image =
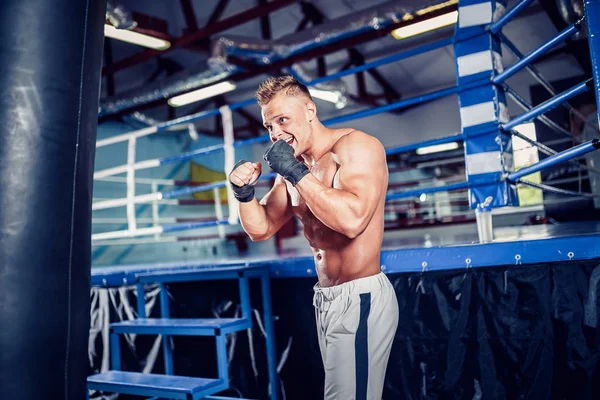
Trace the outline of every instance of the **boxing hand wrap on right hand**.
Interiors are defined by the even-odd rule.
[[[243,202],[249,202],[254,199],[255,194],[255,190],[253,185],[249,183],[240,187],[232,183],[229,178],[229,182],[235,197],[238,201]],[[240,166],[248,162],[247,160],[241,160],[233,166],[232,172],[236,170]]]
[[[294,155],[294,149],[286,142],[282,140],[278,140],[269,147],[263,157],[268,163],[273,170],[282,176],[294,186],[305,176],[309,173],[309,170],[302,162],[298,161]]]

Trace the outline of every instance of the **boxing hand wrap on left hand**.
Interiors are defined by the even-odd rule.
[[[270,146],[264,155],[264,159],[274,171],[282,176],[294,186],[305,176],[309,173],[309,170],[302,162],[298,161],[294,155],[294,149],[286,142],[282,140],[278,140]]]

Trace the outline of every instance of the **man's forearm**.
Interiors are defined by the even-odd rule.
[[[264,208],[255,198],[248,202],[239,202],[239,215],[242,227],[253,241],[265,239],[268,234],[269,228],[269,220]]]
[[[365,213],[357,196],[349,192],[325,186],[324,184],[311,174],[307,174],[296,186],[296,188],[313,214],[323,223],[330,228],[351,238],[356,236],[361,233],[365,225]]]

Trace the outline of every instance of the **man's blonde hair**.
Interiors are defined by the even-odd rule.
[[[255,97],[259,106],[263,106],[267,104],[280,92],[284,91],[286,95],[293,96],[305,96],[308,100],[313,101],[312,97],[307,87],[291,76],[286,74],[285,76],[275,77],[271,77],[262,83],[260,84]]]

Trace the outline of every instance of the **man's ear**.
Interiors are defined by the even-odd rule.
[[[317,111],[315,102],[309,101],[306,104],[306,115],[308,120],[312,122],[316,117],[317,115]]]

